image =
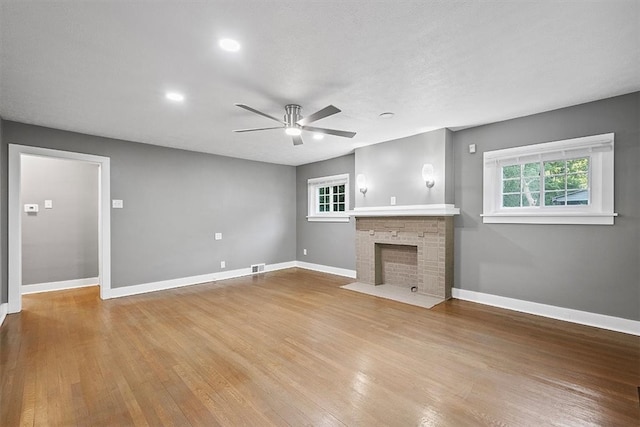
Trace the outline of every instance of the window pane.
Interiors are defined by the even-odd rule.
[[[523,178],[523,183],[522,188],[523,188],[522,192],[531,191],[540,191],[540,179],[537,177],[533,178]]]
[[[548,162],[544,162],[544,166],[545,174],[546,176],[551,175],[565,174],[565,161],[550,161]]]
[[[325,210],[325,206],[324,205],[320,205],[319,207],[319,211],[322,212],[326,211]]]
[[[319,193],[320,195],[324,195],[325,194],[325,190],[324,187],[320,187],[322,188],[319,188]]]
[[[339,197],[339,202],[345,203],[343,202],[345,202],[345,198],[344,194],[341,194]]]
[[[520,203],[521,199],[520,198],[520,194],[513,194],[509,195],[503,195],[503,207],[520,207]]]
[[[339,195],[335,194],[333,196],[333,202],[338,202],[338,196]]]
[[[588,173],[576,173],[567,175],[567,190],[578,189],[588,189]]]
[[[568,191],[567,198],[567,205],[589,205],[589,190],[578,190],[576,191]]]
[[[503,174],[503,178],[519,178],[520,176],[520,165],[514,165],[510,166],[507,166],[502,168]]]
[[[545,205],[550,206],[556,206],[565,205],[566,195],[565,191],[546,191],[545,194]]]
[[[532,177],[541,175],[540,174],[540,165],[537,161],[536,163],[528,163],[523,165],[523,176],[528,177]]]
[[[523,194],[522,195],[522,205],[523,207],[534,206],[539,206],[540,193],[538,192],[531,192]]]
[[[343,184],[344,185],[340,185],[339,188],[339,192],[344,193],[345,191],[345,185]]]
[[[518,179],[512,179],[504,180],[503,183],[503,187],[502,192],[505,193],[511,193],[515,192],[520,193],[521,189],[521,182],[520,178],[516,178]]]
[[[338,192],[338,186],[333,186],[333,192],[336,193]]]
[[[338,209],[339,211],[344,212],[345,210],[345,205],[346,204],[343,203],[339,204]]]
[[[576,172],[588,172],[589,168],[589,159],[590,158],[586,157],[584,158],[576,159],[567,161],[567,170],[569,173]]]
[[[560,176],[551,176],[545,177],[545,191],[564,190],[565,188],[566,179],[564,175]]]

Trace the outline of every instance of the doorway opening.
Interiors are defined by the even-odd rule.
[[[21,198],[23,194],[21,177],[25,164],[44,166],[55,160],[72,161],[68,165],[80,165],[89,170],[97,168],[97,223],[90,226],[90,230],[95,230],[97,225],[97,241],[87,243],[97,254],[97,260],[88,261],[76,259],[74,266],[66,265],[67,270],[73,269],[96,273],[98,277],[88,277],[83,279],[95,282],[100,286],[100,295],[103,300],[109,298],[111,286],[110,239],[110,159],[106,157],[34,147],[9,144],[9,195],[8,272],[8,313],[16,313],[22,310],[22,295],[24,291],[24,279],[31,282],[42,276],[38,269],[50,269],[43,274],[53,274],[54,279],[59,274],[69,274],[54,271],[58,266],[48,265],[41,260],[23,276],[23,257],[38,258],[27,250],[23,254],[23,239],[28,240],[33,231],[34,218],[41,209],[43,218],[45,209],[55,209],[55,199],[45,199],[42,204],[32,202],[25,197]],[[44,290],[66,285],[65,283],[53,280],[47,283],[37,284]],[[82,285],[82,281],[71,281],[66,283],[67,287]],[[67,212],[66,217],[58,220],[69,221],[72,213]],[[22,230],[26,225],[30,231],[25,235]],[[88,218],[88,223],[94,222],[96,218]],[[70,251],[83,250],[76,247]],[[25,220],[33,222],[25,225]]]

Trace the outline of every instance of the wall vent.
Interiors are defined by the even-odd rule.
[[[257,273],[264,272],[265,270],[265,263],[263,263],[259,264],[251,265],[251,273]]]

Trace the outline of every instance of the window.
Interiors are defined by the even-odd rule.
[[[349,217],[347,213],[349,206],[349,174],[338,175],[309,179],[308,182],[308,213],[307,220],[312,221],[349,222]]]
[[[613,154],[614,134],[606,134],[493,151],[484,153],[483,223],[534,223],[557,224],[613,224],[613,218],[617,215],[613,211]]]
[[[577,159],[565,160],[545,161],[504,166],[502,168],[502,208],[515,208],[535,206],[589,205],[589,164],[590,157],[582,157]]]

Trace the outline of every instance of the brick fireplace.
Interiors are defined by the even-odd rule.
[[[416,286],[419,293],[445,299],[450,299],[453,280],[453,218],[449,216],[383,216],[379,217],[356,217],[356,269],[358,281],[372,285],[389,284],[407,287]]]

